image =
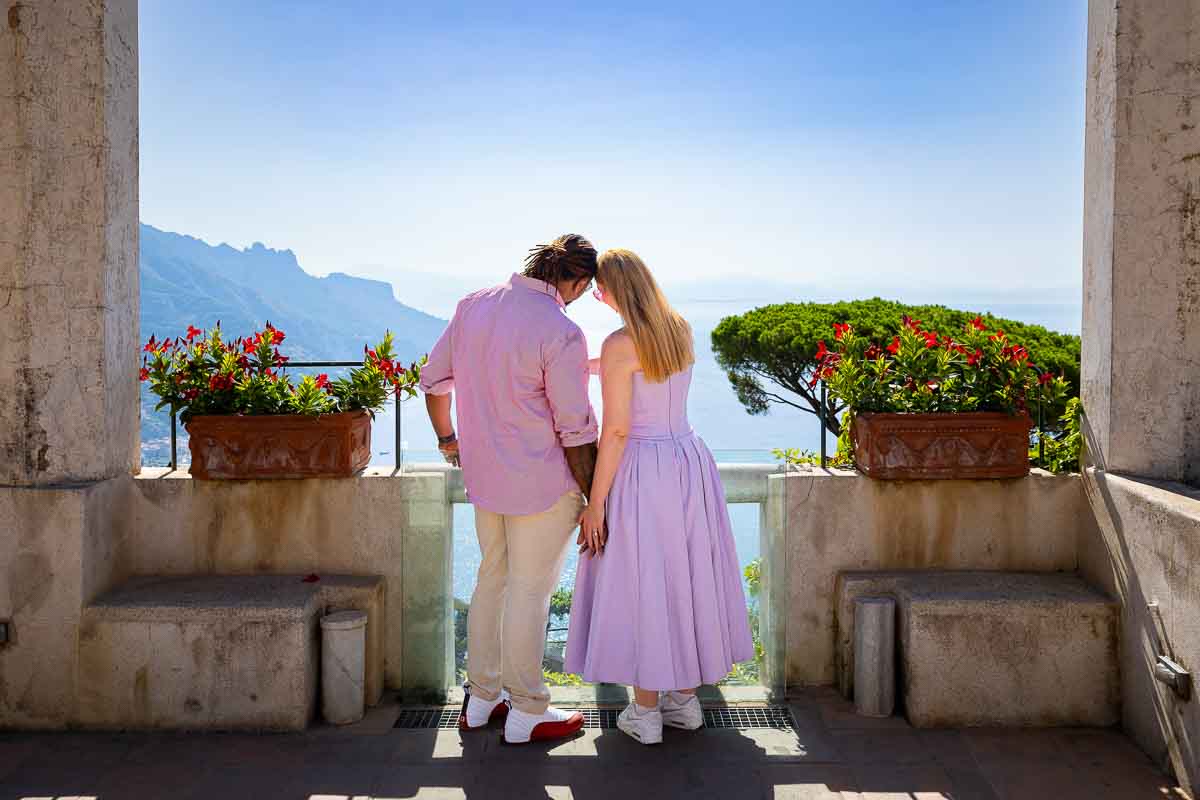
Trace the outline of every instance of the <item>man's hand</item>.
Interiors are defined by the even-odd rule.
[[[590,498],[595,471],[598,448],[595,442],[579,446],[563,448],[568,465],[585,499]]]
[[[439,450],[446,462],[455,467],[460,467],[460,461],[459,444],[456,438],[455,440],[444,443],[439,443]]]

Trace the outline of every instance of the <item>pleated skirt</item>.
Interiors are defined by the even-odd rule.
[[[713,456],[699,436],[688,434],[680,437],[630,438],[607,502],[608,542],[603,556],[582,556],[577,570],[564,668],[590,682],[629,684],[648,690],[688,689],[725,679],[734,664],[753,659],[754,653],[740,568],[720,476]]]

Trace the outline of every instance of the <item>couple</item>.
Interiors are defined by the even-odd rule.
[[[522,274],[463,299],[422,372],[421,384],[442,454],[461,467],[469,500],[473,504],[482,560],[468,618],[468,687],[459,727],[468,731],[504,719],[504,741],[514,744],[572,736],[584,725],[582,716],[551,707],[542,669],[548,610],[575,529],[581,554],[571,613],[565,668],[590,682],[632,684],[635,696],[618,720],[619,729],[645,744],[661,742],[663,725],[695,730],[704,723],[695,688],[725,678],[733,664],[754,657],[744,594],[723,489],[713,457],[688,424],[686,408],[694,356],[691,328],[669,304],[643,262],[629,250],[610,250],[599,256],[585,237],[570,233],[531,251]],[[583,332],[563,312],[595,282],[594,296],[619,314],[625,326],[606,338],[600,358],[590,362]],[[600,432],[588,398],[589,374],[601,375],[604,420]],[[457,435],[452,418],[452,392],[457,398]]]

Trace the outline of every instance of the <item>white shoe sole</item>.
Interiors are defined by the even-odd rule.
[[[663,724],[672,728],[691,731],[701,729],[704,725],[703,719],[694,725],[690,724],[686,724],[669,720],[664,716]]]
[[[617,726],[623,732],[635,740],[643,744],[648,745],[660,744],[662,740],[661,730],[656,738],[643,738],[642,734],[635,728],[631,726],[627,726],[618,720]]]

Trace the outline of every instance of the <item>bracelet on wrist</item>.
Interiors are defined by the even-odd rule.
[[[446,436],[438,436],[438,442],[439,446],[443,446],[451,444],[457,441],[457,437],[456,433],[452,433]]]

